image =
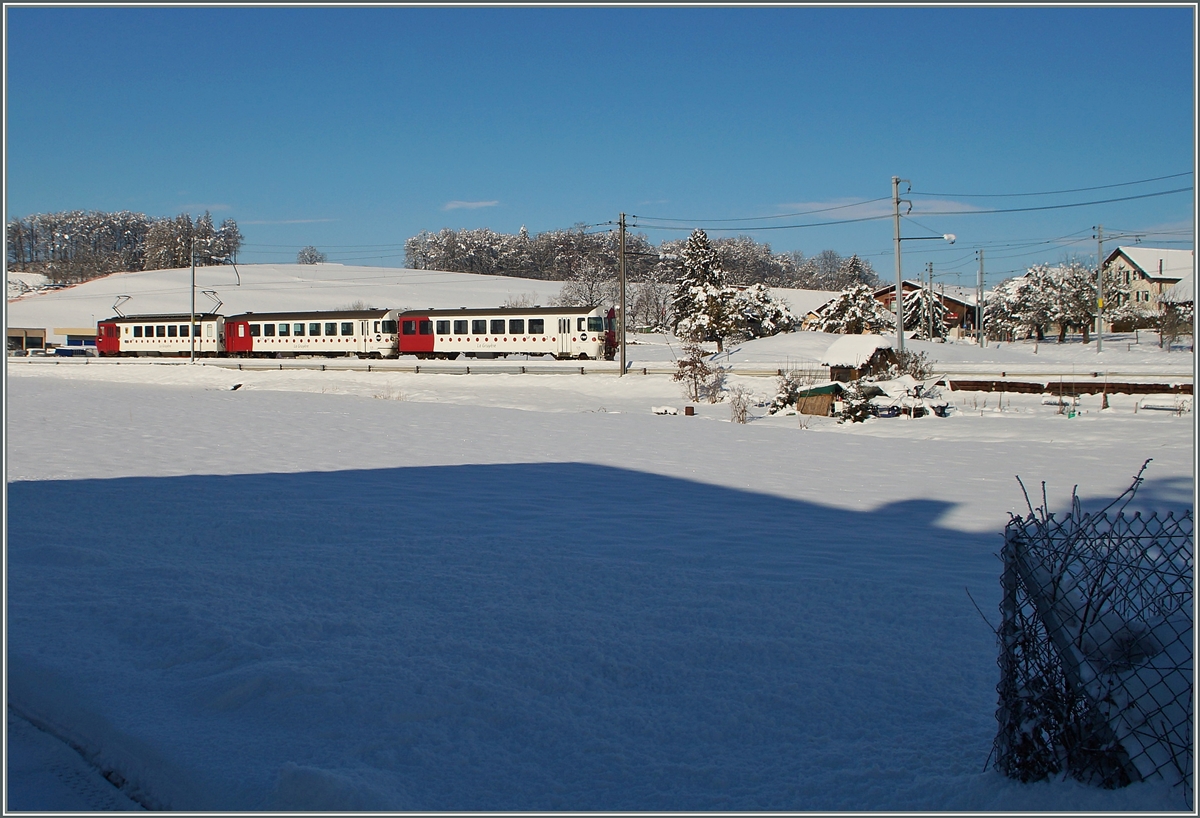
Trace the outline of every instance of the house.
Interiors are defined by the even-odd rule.
[[[896,358],[890,338],[872,334],[841,336],[830,345],[823,358],[821,365],[830,367],[830,381],[847,382],[858,379],[864,375],[879,371],[896,362]]]
[[[1105,259],[1104,268],[1124,276],[1124,283],[1129,287],[1131,300],[1136,304],[1157,304],[1163,292],[1193,273],[1194,265],[1194,251],[1188,250],[1151,248],[1139,246],[1119,246]]]
[[[934,294],[946,308],[945,323],[948,328],[965,327],[973,327],[975,323],[977,296],[975,289],[953,285],[944,285],[938,284],[933,287]],[[895,284],[879,288],[873,292],[874,297],[890,310],[895,311]],[[921,281],[903,280],[902,291],[906,294],[924,289],[928,286]]]

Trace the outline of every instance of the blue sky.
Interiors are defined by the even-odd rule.
[[[1118,235],[1141,232],[1148,246],[1191,247],[1194,214],[1195,24],[1193,8],[379,8],[6,8],[6,216],[72,209],[133,210],[159,216],[204,212],[238,221],[246,240],[239,261],[292,261],[299,246],[318,245],[333,261],[400,266],[404,240],[423,230],[471,227],[533,232],[613,221],[622,210],[653,243],[687,234],[650,226],[706,227],[713,237],[745,233],[781,251],[860,253],[886,278],[894,274],[891,219],[773,230],[750,229],[889,214],[892,175],[911,180],[914,206],[904,236],[954,232],[957,244],[917,240],[904,244],[905,274],[917,275],[929,260],[944,283],[974,284],[976,247],[984,247],[991,281],[1029,263],[1095,254],[1094,224]],[[1179,190],[1186,192],[1090,206],[1005,214],[921,215],[932,212],[1047,206]],[[1160,181],[1051,196],[977,197],[1098,187],[1168,176]],[[791,218],[722,222],[806,211],[883,198],[873,204]]]

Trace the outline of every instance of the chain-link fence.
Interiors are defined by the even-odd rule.
[[[1127,516],[1124,510],[1142,480],[1141,473],[1118,500],[1100,512],[1085,515],[1074,497],[1070,514],[1059,520],[1043,506],[1024,518],[1012,517],[1005,531],[1002,616],[1000,639],[999,729],[994,748],[997,769],[1014,778],[1031,782],[1059,774],[1110,788],[1141,780],[1164,779],[1181,787],[1190,805],[1193,788],[1193,512]]]

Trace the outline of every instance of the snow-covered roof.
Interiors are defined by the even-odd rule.
[[[877,350],[883,348],[891,348],[892,344],[891,339],[873,334],[863,334],[861,335],[844,335],[833,342],[826,351],[822,361],[822,366],[839,366],[860,367],[867,363]]]
[[[1163,303],[1189,303],[1194,302],[1194,274],[1189,272],[1186,276],[1174,285],[1167,289],[1160,295],[1158,300]]]
[[[934,293],[940,297],[943,296],[947,299],[954,300],[969,306],[974,306],[976,302],[976,288],[956,285],[944,285],[939,283],[934,285]],[[927,284],[923,281],[908,279],[904,279],[903,284],[914,290],[925,288]],[[893,292],[896,284],[892,283],[877,288],[873,294],[877,298],[881,295]]]
[[[1106,265],[1112,263],[1118,254],[1123,255],[1147,277],[1152,280],[1178,280],[1194,270],[1194,254],[1193,250],[1165,249],[1137,246],[1119,246],[1106,260]]]

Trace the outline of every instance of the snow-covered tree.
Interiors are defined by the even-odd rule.
[[[619,300],[619,283],[610,272],[591,262],[583,262],[572,276],[562,287],[556,299],[556,304],[561,306],[608,307],[615,305]]]
[[[314,246],[306,246],[299,251],[297,255],[296,264],[313,265],[327,262],[327,258],[326,254],[320,251]]]
[[[660,273],[656,268],[644,280],[633,284],[631,293],[627,293],[630,303],[629,307],[631,319],[630,327],[644,327],[653,332],[666,332],[670,328],[671,316],[672,288],[668,283],[660,278]]]
[[[786,303],[775,298],[767,287],[762,284],[756,284],[735,293],[732,300],[732,309],[738,334],[748,338],[765,337],[792,330],[797,322]]]
[[[697,228],[691,235],[680,253],[681,273],[673,292],[672,307],[675,319],[674,331],[680,337],[695,341],[716,341],[718,351],[723,350],[723,340],[736,330],[736,317],[733,310],[734,289],[726,285],[724,273],[704,231]]]
[[[895,315],[874,297],[873,290],[868,286],[860,284],[842,292],[833,300],[821,308],[818,320],[811,329],[818,331],[843,334],[883,333],[895,328]]]
[[[221,263],[225,261],[234,261],[243,241],[243,237],[235,221],[230,218],[226,218],[217,230],[214,242],[214,262]]]
[[[945,321],[948,310],[942,301],[925,286],[904,295],[905,331],[914,331],[914,338],[922,340],[947,337],[948,331]]]

